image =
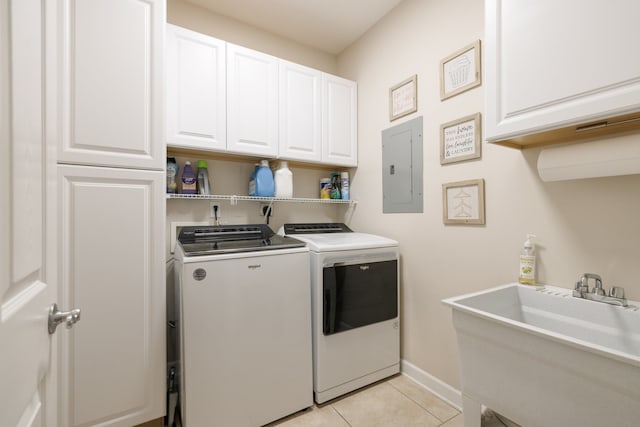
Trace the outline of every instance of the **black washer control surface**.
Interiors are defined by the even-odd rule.
[[[193,226],[182,227],[178,237],[179,242],[187,256],[193,256],[258,251],[304,247],[305,243],[289,236],[281,236],[276,234],[265,224],[252,224],[248,225]]]

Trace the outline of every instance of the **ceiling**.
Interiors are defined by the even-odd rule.
[[[184,0],[190,3],[203,7],[217,14],[232,18],[263,30],[334,55],[338,54],[358,39],[381,18],[403,0]]]

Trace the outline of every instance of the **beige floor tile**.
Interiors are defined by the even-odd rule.
[[[349,424],[337,413],[335,409],[330,406],[319,407],[315,406],[306,411],[286,418],[275,423],[269,424],[269,427],[344,427],[349,427]]]
[[[464,418],[462,414],[460,414],[452,418],[441,426],[442,427],[464,427]]]
[[[449,420],[459,414],[459,411],[442,400],[435,395],[413,381],[404,375],[398,375],[387,382],[397,389],[406,396],[411,399],[435,416],[442,422]]]
[[[442,423],[419,405],[401,393],[394,387],[385,382],[363,390],[336,402],[331,404],[352,427],[410,427],[414,426],[427,427],[437,427]]]

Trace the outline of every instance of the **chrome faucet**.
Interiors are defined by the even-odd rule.
[[[627,307],[628,306],[627,301],[624,297],[624,288],[615,286],[610,289],[607,295],[602,283],[602,279],[599,275],[590,273],[584,273],[578,280],[572,293],[574,297],[582,298],[594,301]],[[593,279],[594,283],[594,287],[590,290],[588,285],[589,279]]]

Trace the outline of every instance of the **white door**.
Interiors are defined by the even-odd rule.
[[[279,158],[293,160],[298,160],[319,162],[321,158],[321,133],[322,103],[321,92],[322,72],[314,69],[286,61],[280,60],[279,66],[280,86],[279,121]]]
[[[57,31],[50,31],[48,38],[59,38],[60,100],[61,127],[58,148],[58,162],[66,163],[165,170],[165,147],[163,143],[164,101],[161,95],[163,91],[165,0],[57,0],[60,22]]]
[[[55,425],[57,401],[55,376],[56,352],[55,342],[48,333],[48,310],[57,295],[55,247],[56,202],[55,181],[49,172],[55,160],[47,156],[44,104],[45,100],[43,38],[45,3],[40,0],[0,0],[0,180],[2,187],[0,194],[0,345],[0,426],[34,426]]]
[[[59,425],[66,427],[93,426],[128,427],[164,416],[165,392],[165,343],[164,222],[165,208],[164,189],[166,178],[165,172],[70,165],[59,165],[60,256],[61,300],[62,305],[82,307],[83,321],[69,334],[62,335],[59,340],[61,358],[59,362],[60,391],[65,400],[60,406]]]
[[[233,152],[268,157],[273,157],[277,155],[278,147],[278,59],[269,55],[228,43],[227,51],[227,150]]]
[[[168,146],[222,151],[226,150],[226,43],[218,39],[173,25],[167,23],[166,46],[167,142]]]
[[[357,166],[357,86],[356,82],[327,74],[323,74],[323,122],[322,145],[323,149],[322,158],[323,163],[347,166]]]

